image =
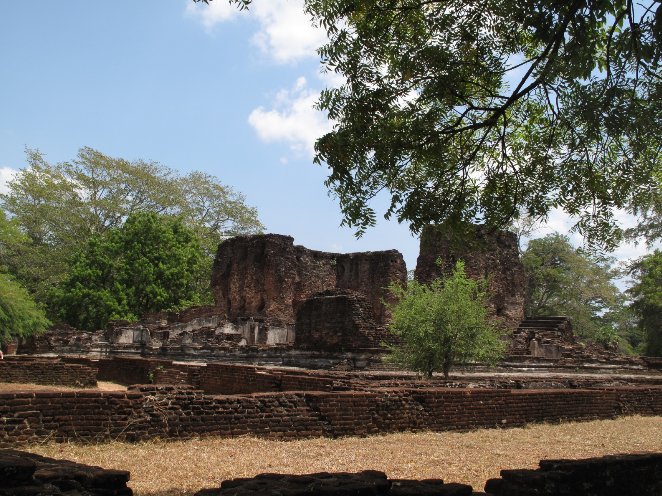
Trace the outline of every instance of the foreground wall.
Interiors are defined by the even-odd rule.
[[[519,426],[533,422],[554,422],[564,420],[608,419],[621,415],[662,415],[662,388],[620,388],[596,390],[509,390],[465,389],[383,389],[359,392],[288,392],[227,396],[212,396],[195,389],[169,386],[143,386],[126,392],[73,391],[69,392],[24,392],[0,394],[0,447],[48,440],[96,442],[116,439],[133,441],[154,438],[184,438],[194,436],[232,436],[251,435],[281,438],[331,437],[425,430],[438,431]]]

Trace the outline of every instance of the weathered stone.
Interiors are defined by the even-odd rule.
[[[488,280],[489,303],[492,313],[510,327],[515,328],[524,317],[524,307],[527,281],[523,266],[520,262],[516,234],[505,231],[490,231],[484,226],[468,225],[464,231],[452,230],[443,225],[429,225],[423,229],[420,242],[420,251],[415,272],[415,280],[426,284],[443,275],[450,273],[458,260],[464,260],[466,274],[473,278],[484,278]],[[442,261],[441,266],[437,265],[438,258]]]
[[[295,336],[295,348],[329,351],[349,351],[380,347],[381,342],[389,338],[388,334],[383,327],[377,326],[369,301],[359,293],[345,290],[329,290],[314,295],[303,303],[296,313]]]
[[[217,307],[231,321],[248,318],[261,319],[275,325],[290,325],[294,323],[297,310],[312,295],[328,289],[344,289],[358,292],[367,298],[377,323],[382,325],[389,316],[381,300],[389,296],[387,288],[391,282],[405,283],[406,277],[406,267],[401,254],[394,250],[389,251],[341,254],[321,252],[294,245],[292,237],[272,234],[266,235],[238,236],[219,244],[212,275],[212,286]]]
[[[0,450],[0,495],[50,496],[65,495],[72,496],[76,495],[97,496],[131,496],[132,490],[126,486],[129,479],[129,471],[107,470],[97,467],[84,465],[69,461],[53,459],[30,453],[13,450]]]

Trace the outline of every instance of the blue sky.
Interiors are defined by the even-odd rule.
[[[419,241],[410,235],[407,225],[383,221],[357,241],[351,229],[339,227],[341,218],[337,204],[323,185],[327,170],[312,163],[312,142],[331,127],[323,115],[312,108],[321,88],[334,84],[334,76],[321,74],[315,48],[324,41],[324,33],[312,27],[302,10],[302,0],[255,0],[250,12],[241,12],[223,0],[216,0],[208,6],[187,0],[34,0],[3,2],[0,23],[0,189],[13,172],[24,165],[26,147],[39,149],[51,163],[73,159],[80,147],[89,146],[116,158],[153,160],[185,173],[194,169],[207,172],[246,195],[247,202],[256,207],[269,232],[293,235],[296,243],[318,250],[349,252],[397,248],[403,253],[409,269],[414,269]],[[558,213],[535,236],[554,230],[566,232],[572,222]],[[642,254],[643,247],[623,246],[616,254],[621,258]],[[375,207],[383,213],[386,198],[378,198]]]

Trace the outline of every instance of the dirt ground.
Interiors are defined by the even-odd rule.
[[[134,444],[114,442],[96,445],[52,444],[31,446],[28,450],[47,456],[67,459],[108,468],[122,469],[131,471],[131,486],[138,496],[162,496],[191,495],[201,488],[217,487],[221,480],[253,476],[264,472],[293,473],[299,474],[326,471],[357,471],[369,469],[384,471],[391,478],[441,478],[446,481],[470,484],[477,490],[481,490],[486,479],[498,476],[501,469],[514,468],[536,468],[540,459],[582,458],[621,453],[648,452],[662,452],[662,417],[643,417],[636,416],[611,420],[534,425],[512,429],[487,429],[464,433],[404,433],[362,438],[314,439],[283,442],[251,438],[218,439],[213,438],[168,442],[158,440]]]
[[[73,388],[61,386],[49,385],[39,385],[27,383],[4,383],[0,382],[0,393],[28,391],[70,391],[78,388]],[[110,382],[99,381],[97,387],[98,388],[88,388],[85,390],[121,391],[128,388],[125,386]]]

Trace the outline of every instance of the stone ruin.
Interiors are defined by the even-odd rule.
[[[516,234],[506,231],[493,231],[484,226],[467,225],[463,233],[443,225],[428,225],[422,231],[420,241],[420,250],[414,277],[420,283],[428,283],[439,277],[450,273],[459,259],[465,262],[465,272],[470,278],[487,278],[489,298],[488,302],[492,314],[501,320],[508,328],[515,329],[523,319],[527,285],[527,279],[523,265],[520,260]],[[441,265],[437,265],[437,260],[441,260]]]
[[[139,323],[114,322],[104,331],[85,333],[64,326],[23,343],[18,353],[83,353],[104,357],[111,353],[124,353],[181,358],[217,359],[327,368],[332,367],[358,368],[378,366],[383,349],[382,344],[393,339],[386,330],[390,283],[405,284],[407,271],[402,255],[397,250],[342,254],[318,251],[295,245],[291,236],[268,234],[235,237],[220,244],[214,261],[211,284],[216,305],[192,308],[179,313],[162,312],[145,316]],[[464,260],[467,275],[487,279],[491,313],[513,332],[506,363],[567,364],[596,363],[643,367],[643,362],[576,342],[568,319],[540,318],[523,320],[527,281],[514,234],[470,225],[460,233],[442,225],[424,227],[414,278],[424,284],[451,271],[457,260]]]
[[[330,350],[354,349],[365,346],[372,347],[379,342],[375,336],[384,335],[384,327],[390,316],[384,301],[391,299],[387,287],[393,283],[406,284],[406,267],[402,256],[397,250],[342,254],[321,252],[294,245],[292,236],[270,235],[239,236],[226,241],[219,246],[212,272],[212,288],[218,312],[235,325],[250,322],[268,336],[276,334],[282,337],[277,342],[291,342],[296,347],[310,348],[316,342]]]

